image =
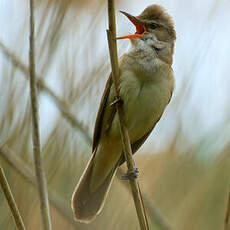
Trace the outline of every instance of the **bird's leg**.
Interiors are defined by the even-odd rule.
[[[135,167],[134,170],[128,170],[127,173],[126,173],[121,176],[121,180],[136,180],[134,179],[138,178],[139,171],[138,168]]]
[[[121,180],[136,180],[134,179],[138,178],[139,171],[138,168],[137,169],[134,161],[134,169],[132,170],[128,170],[127,173],[126,173],[121,176]]]
[[[111,104],[110,102],[110,106],[112,106],[117,105],[115,104],[122,105],[123,104],[123,100],[118,96],[116,96],[115,95],[114,100]]]

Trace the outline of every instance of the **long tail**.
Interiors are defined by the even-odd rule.
[[[88,163],[84,172],[79,181],[79,182],[76,187],[72,197],[72,207],[75,217],[76,220],[80,222],[84,222],[86,223],[90,222],[95,218],[97,214],[99,214],[104,205],[105,200],[109,190],[111,184],[117,169],[117,166],[112,170],[111,171],[99,187],[94,191],[90,191],[90,182],[93,169],[94,161],[95,154],[92,154],[92,156]]]

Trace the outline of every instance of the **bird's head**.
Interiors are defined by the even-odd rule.
[[[144,43],[155,49],[159,51],[165,52],[164,48],[169,48],[172,55],[174,46],[174,42],[176,38],[176,34],[173,21],[170,15],[166,12],[164,8],[158,5],[154,4],[149,6],[138,16],[133,16],[125,12],[121,11],[136,27],[136,31],[134,34],[130,34],[119,37],[116,39],[123,39],[127,38],[131,40],[131,42],[135,44]]]

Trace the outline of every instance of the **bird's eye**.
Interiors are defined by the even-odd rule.
[[[148,26],[152,29],[156,29],[158,26],[156,23],[152,23]]]

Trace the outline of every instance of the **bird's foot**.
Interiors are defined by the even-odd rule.
[[[139,171],[138,168],[134,168],[134,170],[128,170],[127,173],[126,173],[121,176],[121,180],[136,180],[134,179],[138,178]]]
[[[110,102],[110,106],[115,106],[116,104],[121,105],[123,104],[123,100],[118,96],[115,96],[114,100],[111,104]]]

